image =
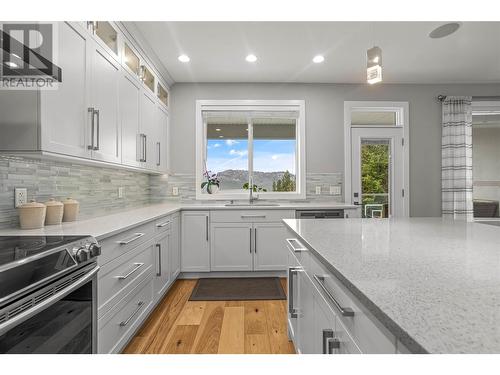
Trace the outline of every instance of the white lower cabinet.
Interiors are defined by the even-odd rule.
[[[181,232],[180,219],[180,215],[177,213],[172,216],[171,225],[170,244],[169,248],[170,260],[170,277],[172,282],[176,279],[180,272],[181,264],[181,255],[180,236]]]
[[[283,270],[286,268],[287,260],[287,250],[285,242],[287,231],[283,223],[255,223],[253,228],[254,232],[254,270],[258,271],[273,270]]]
[[[181,229],[181,272],[210,272],[210,267],[209,212],[205,211],[187,211],[182,213],[181,222],[182,220]]]
[[[288,331],[298,353],[311,354],[351,354],[367,353],[371,354],[380,353],[392,354],[396,353],[396,338],[372,315],[366,310],[356,298],[348,293],[335,276],[318,264],[318,258],[297,240],[293,239],[294,246],[289,246],[288,257]],[[289,238],[294,236],[289,232]]]
[[[211,226],[211,271],[252,271],[253,267],[253,251],[252,247],[253,227],[252,223],[213,223]]]

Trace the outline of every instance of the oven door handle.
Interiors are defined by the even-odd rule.
[[[80,287],[94,277],[94,276],[98,271],[100,267],[98,265],[88,273],[67,287],[58,292],[49,298],[43,301],[37,305],[14,317],[1,324],[0,325],[0,336],[6,332],[12,327],[16,326],[40,312],[45,309],[58,300],[69,294]]]

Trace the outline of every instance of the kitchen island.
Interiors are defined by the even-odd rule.
[[[342,284],[382,328],[409,352],[420,353],[500,353],[500,231],[498,227],[490,225],[452,221],[439,218],[403,218],[397,219],[296,220],[290,219],[284,221],[290,232],[308,251],[312,261],[316,260]]]

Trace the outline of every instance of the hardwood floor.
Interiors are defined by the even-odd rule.
[[[170,290],[130,342],[123,352],[127,354],[185,354],[189,353],[198,354],[295,354],[294,346],[287,338],[286,307],[286,300],[244,301],[188,301],[197,280],[177,280]],[[282,285],[286,291],[286,279],[282,279]]]

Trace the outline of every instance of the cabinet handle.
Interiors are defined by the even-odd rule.
[[[206,241],[209,241],[209,218],[207,214],[206,219]]]
[[[323,329],[322,333],[323,343],[322,348],[322,353],[325,354],[334,354],[334,350],[336,350],[340,349],[340,342],[336,337],[335,339],[334,331],[331,329]]]
[[[161,148],[160,142],[157,142],[158,151],[158,155],[157,166],[160,166],[161,162],[161,158],[160,154]]]
[[[129,318],[124,321],[120,322],[120,324],[118,324],[122,327],[126,326],[141,309],[144,303],[143,301],[139,301],[137,304],[138,308],[129,316]]]
[[[257,228],[254,228],[254,253],[257,253]]]
[[[170,224],[172,222],[170,221],[165,221],[167,222],[160,223],[156,225],[157,228],[161,228],[166,226]]]
[[[143,134],[144,140],[144,162],[148,161],[147,160],[147,135],[145,134]]]
[[[116,279],[122,280],[126,279],[137,271],[142,267],[144,266],[144,263],[134,263],[134,268],[125,275],[115,276]]]
[[[142,133],[139,134],[140,140],[140,157],[139,161],[141,162],[145,162],[145,151],[144,134]]]
[[[91,114],[91,144],[87,146],[87,149],[92,150],[94,150],[94,139],[95,135],[94,128],[94,109],[93,107],[89,107],[87,112]]]
[[[294,286],[293,277],[298,274],[298,272],[302,269],[299,267],[289,267],[288,270],[288,311],[290,315],[291,318],[296,318],[298,317],[298,313],[296,309],[294,307]]]
[[[264,218],[267,216],[264,214],[260,214],[262,215],[241,215],[241,218]]]
[[[252,228],[249,228],[249,251],[251,255],[252,252]]]
[[[293,238],[289,239],[286,239],[286,241],[289,245],[290,248],[295,252],[301,252],[308,251],[308,249],[301,244],[297,239]],[[297,247],[292,244],[295,243],[299,245]]]
[[[95,149],[93,150],[99,150],[100,146],[100,113],[98,109],[94,110],[94,113],[97,117],[96,130],[97,142],[97,146],[93,148]]]
[[[158,250],[158,272],[156,274],[157,276],[161,276],[162,272],[161,263],[161,244],[159,243],[157,243],[156,246]]]
[[[125,245],[130,243],[140,238],[146,234],[144,233],[135,233],[131,238],[124,240],[117,241],[117,243],[121,245]]]
[[[333,304],[336,308],[341,314],[343,316],[348,317],[352,317],[354,316],[354,312],[351,308],[347,307],[342,307],[339,303],[326,287],[324,283],[325,278],[324,276],[314,275],[314,278],[324,292],[329,298],[333,303]]]

